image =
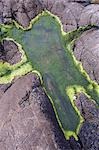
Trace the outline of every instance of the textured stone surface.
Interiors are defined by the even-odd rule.
[[[92,4],[87,6],[86,6],[82,12],[80,18],[79,23],[78,21],[79,26],[83,25],[94,24],[98,26],[99,26],[99,5],[97,4],[98,5],[94,4]]]
[[[44,114],[40,109],[40,104],[39,106],[40,101],[46,98],[46,97],[43,90],[42,92],[36,95],[35,91],[37,90],[37,85],[39,88],[40,84],[39,80],[36,75],[34,75],[31,73],[13,82],[13,83],[7,91],[1,96],[0,103],[0,146],[0,150],[4,149],[5,150],[11,150],[22,149],[20,150],[37,149],[56,149],[54,142],[54,136],[51,130],[51,123],[45,118]],[[41,89],[40,87],[39,90]]]
[[[83,125],[79,134],[79,139],[81,142],[82,143],[82,147],[86,150],[86,149],[91,150],[98,150],[99,146],[98,144],[99,138],[99,109],[95,107],[95,105],[83,94],[81,94],[77,96],[76,104],[77,104],[80,109],[80,111],[85,121]]]
[[[23,26],[26,27],[29,25],[30,20],[43,10],[42,3],[40,1],[36,0],[2,0],[0,3],[0,23],[7,23],[11,22],[12,19],[16,20],[19,23]]]
[[[95,105],[82,94],[77,96],[76,103],[82,114],[85,120],[83,125],[79,134],[79,139],[77,143],[72,137],[69,141],[66,141],[61,130],[60,129],[55,117],[53,110],[48,98],[45,93],[43,89],[37,76],[31,73],[19,79],[15,79],[11,84],[0,85],[0,150],[63,150],[98,150],[99,130],[99,113]],[[49,10],[60,18],[62,22],[65,31],[70,31],[79,27],[80,26],[95,23],[98,27],[99,21],[99,14],[98,16],[99,5],[95,4],[91,4],[91,1],[87,0],[24,0],[0,0],[0,23],[10,23],[14,19],[23,26],[26,27],[28,26],[31,19],[33,18],[45,8]],[[93,80],[97,81],[99,84],[99,30],[92,29],[92,30],[86,32],[75,42],[74,53],[77,59],[82,62],[84,68]],[[2,60],[14,64],[20,61],[21,55],[18,51],[17,46],[12,42],[5,41],[0,44],[0,61]],[[96,4],[96,1],[92,2]]]
[[[9,63],[13,65],[14,64],[18,63],[21,59],[21,55],[22,55],[19,51],[16,44],[11,41],[4,40],[0,45],[0,61],[8,62]]]
[[[60,1],[58,0],[52,5],[51,9],[49,5],[46,7],[48,7],[48,11],[49,10],[54,14],[58,16],[62,22],[64,30],[65,31],[70,31],[76,29],[77,29],[78,24],[77,26],[77,24],[79,20],[80,15],[82,11],[84,8],[84,6],[80,5],[82,4],[71,2],[72,3],[67,2],[64,0]]]
[[[90,30],[82,34],[82,36],[75,42],[74,53],[78,60],[81,61],[84,68],[87,72],[91,78],[92,79],[99,83],[99,30],[91,29],[93,30]]]

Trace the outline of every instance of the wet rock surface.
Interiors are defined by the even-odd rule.
[[[80,94],[77,96],[76,103],[84,119],[84,122],[80,131],[79,136],[79,141],[80,141],[83,148],[83,149],[88,150],[86,149],[91,150],[98,150],[99,146],[98,147],[99,133],[99,110],[90,99],[88,99],[84,94]]]
[[[41,85],[40,80],[37,75],[30,73],[23,77],[16,79],[10,84],[0,85],[0,146],[0,150],[98,150],[99,148],[98,144],[99,136],[99,111],[96,107],[94,103],[87,98],[82,94],[78,95],[76,100],[76,104],[80,110],[83,117],[84,117],[85,121],[83,125],[79,134],[79,140],[75,141],[73,137],[68,141],[66,141],[62,132],[60,129],[55,117],[53,110],[48,98],[45,93]],[[23,26],[26,27],[29,25],[30,20],[43,10],[47,9],[57,16],[61,19],[63,26],[65,32],[70,31],[84,25],[93,24],[93,23],[99,26],[99,17],[98,13],[99,5],[90,3],[96,3],[96,1],[82,0],[45,0],[0,0],[0,23],[4,23],[8,24],[14,19]],[[82,64],[84,68],[92,79],[99,83],[99,29],[91,29],[83,34],[75,43],[74,49],[74,53],[76,57]],[[14,64],[20,61],[21,55],[18,50],[16,45],[13,42],[4,40],[4,42],[0,44],[0,61],[5,61],[11,64]]]

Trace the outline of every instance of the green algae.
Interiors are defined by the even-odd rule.
[[[29,61],[28,61],[24,51],[23,50],[21,45],[13,40],[14,39],[8,38],[2,38],[2,40],[5,40],[12,41],[17,45],[18,49],[19,50],[21,54],[21,58],[20,62],[19,62],[16,64],[14,64],[12,65],[6,62],[0,62],[0,84],[5,84],[11,82],[15,77],[24,75],[32,71],[33,69]]]
[[[77,140],[77,135],[79,131],[83,119],[79,111],[75,105],[74,100],[74,95],[81,92],[85,93],[88,97],[92,98],[98,105],[99,103],[99,88],[98,84],[91,80],[88,75],[83,69],[81,63],[76,60],[73,54],[72,49],[73,44],[75,39],[79,37],[80,34],[92,27],[90,26],[84,28],[80,28],[77,30],[67,33],[63,31],[62,25],[57,17],[46,11],[39,15],[34,19],[31,22],[29,27],[25,29],[16,22],[9,26],[3,25],[0,26],[1,31],[0,36],[1,43],[6,37],[6,40],[13,40],[17,44],[19,49],[22,54],[22,60],[18,63],[14,65],[11,65],[7,63],[0,63],[0,83],[6,83],[11,82],[13,78],[17,76],[21,76],[31,71],[39,75],[44,89],[48,96],[51,102],[57,118],[59,124],[66,138],[68,139],[73,135]]]

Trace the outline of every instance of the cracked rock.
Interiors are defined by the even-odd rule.
[[[4,40],[0,45],[0,61],[8,62],[9,63],[13,65],[14,64],[19,63],[17,62],[21,61],[21,54],[18,49],[17,45],[13,42],[12,41]]]
[[[85,7],[81,14],[79,22],[78,21],[79,26],[85,25],[92,24],[99,26],[99,5],[91,4],[92,5],[87,5],[89,6]]]
[[[89,75],[91,79],[97,81],[95,82],[99,83],[99,30],[93,29],[88,31],[87,31],[84,33],[82,35],[75,43],[74,53],[76,57],[79,61],[81,61],[82,64],[84,68]]]
[[[84,149],[87,150],[85,149],[92,150],[98,150],[99,146],[98,148],[99,134],[99,109],[97,108],[96,107],[92,101],[87,98],[84,94],[80,94],[77,99],[76,102],[77,105],[80,110],[81,113],[85,121],[83,125],[79,134],[79,138],[81,142]]]
[[[0,4],[0,17],[1,15],[0,20],[1,18],[0,22],[3,23],[12,23],[10,22],[14,19],[15,20],[23,26],[26,27],[29,25],[30,20],[34,18],[37,14],[41,12],[43,9],[42,3],[38,0],[2,0]]]
[[[92,80],[96,81],[99,85],[99,57],[98,59],[99,55],[99,30],[95,29],[90,29],[92,30],[87,31],[84,33],[82,35],[79,39],[75,42],[74,53],[76,57],[82,64],[84,68]],[[86,150],[86,149],[91,150],[96,150],[99,148],[98,144],[99,138],[99,110],[94,103],[90,100],[88,100],[88,98],[82,94],[78,97],[76,103],[82,115],[85,120],[84,124],[83,125],[79,134],[79,137],[83,147]]]
[[[64,30],[65,31],[70,31],[76,29],[77,29],[79,18],[80,20],[80,15],[81,13],[84,8],[85,7],[80,4],[72,2],[70,3],[64,0],[60,1],[59,0],[54,2],[53,3],[53,4],[51,8],[50,7],[48,4],[47,9],[49,10],[54,14],[58,16],[62,22]]]

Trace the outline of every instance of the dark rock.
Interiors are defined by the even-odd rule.
[[[3,61],[7,62],[11,64],[15,64],[19,62],[20,60],[21,62],[21,55],[22,55],[19,51],[17,46],[14,42],[10,40],[11,41],[5,40],[0,44],[0,61]]]

